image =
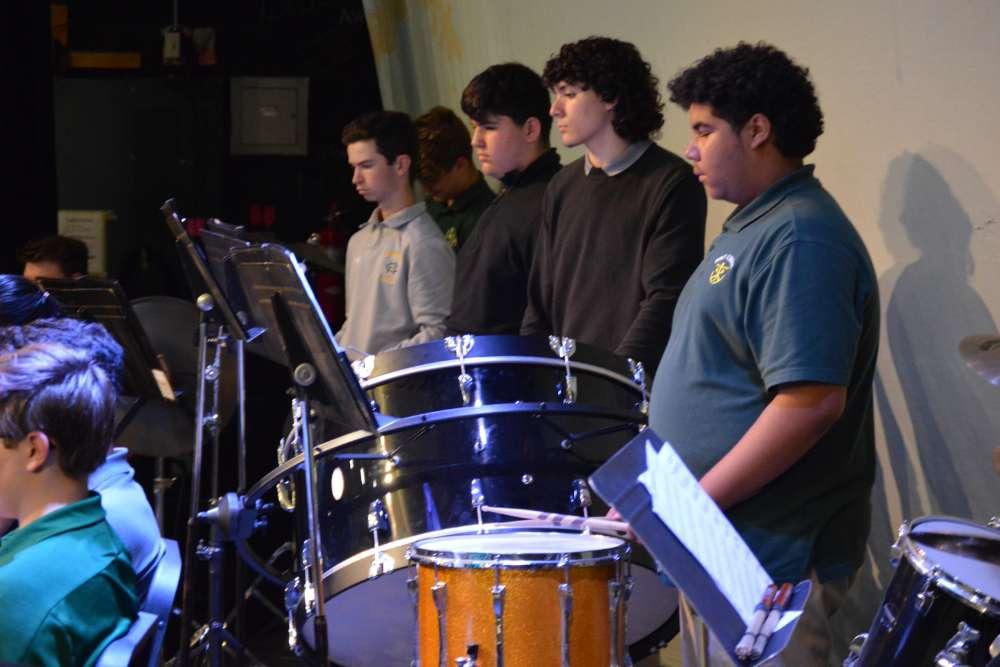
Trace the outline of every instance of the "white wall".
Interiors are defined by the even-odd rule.
[[[826,130],[813,157],[818,175],[860,230],[879,272],[883,311],[883,335],[876,394],[880,479],[875,494],[870,563],[844,634],[860,630],[868,623],[879,595],[875,580],[884,585],[892,574],[887,549],[901,520],[934,512],[983,520],[1000,511],[1000,482],[990,470],[990,451],[1000,443],[1000,392],[966,369],[957,355],[958,340],[969,334],[995,332],[1000,306],[1000,4],[987,0],[949,1],[715,1],[477,0],[365,0],[386,107],[419,113],[438,103],[458,110],[461,90],[471,77],[493,63],[516,60],[539,70],[561,44],[597,33],[635,42],[664,84],[674,73],[715,48],[744,40],[773,42],[811,70],[826,118]],[[688,137],[684,113],[670,104],[660,144],[681,153]],[[717,234],[730,207],[714,202],[709,211],[709,240]],[[564,162],[579,152],[563,151]]]

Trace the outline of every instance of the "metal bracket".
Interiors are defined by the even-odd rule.
[[[958,622],[957,632],[949,639],[944,648],[935,657],[935,667],[967,667],[971,651],[979,641],[980,632],[976,629],[964,622]]]
[[[374,578],[388,572],[392,572],[395,567],[395,560],[390,556],[380,550],[379,531],[389,532],[389,517],[381,499],[376,499],[370,503],[367,518],[367,524],[373,539],[373,558],[369,570],[369,578]]]
[[[565,389],[563,397],[563,402],[569,404],[575,403],[578,396],[577,378],[572,374],[570,364],[570,359],[576,351],[576,344],[575,339],[567,337],[559,337],[553,335],[549,337],[549,345],[553,352],[563,360],[565,369]]]
[[[575,510],[580,510],[585,518],[589,516],[589,508],[592,503],[592,498],[589,486],[585,479],[579,478],[573,480],[570,498],[570,507]]]
[[[459,361],[460,369],[460,373],[458,377],[458,383],[464,405],[469,405],[472,401],[472,395],[473,379],[466,371],[464,358],[472,348],[475,342],[474,336],[470,334],[466,334],[461,336],[452,336],[444,338],[444,344],[447,349],[455,354]]]
[[[562,619],[561,626],[561,661],[562,667],[570,667],[570,628],[572,613],[572,605],[573,595],[570,580],[570,572],[569,559],[567,555],[563,555],[560,559],[558,566],[564,568],[564,583],[558,585],[558,589]]]
[[[432,596],[437,613],[438,624],[439,658],[439,667],[447,667],[446,619],[447,595],[447,583],[436,580],[431,589]],[[437,575],[435,569],[435,579]]]
[[[643,363],[632,358],[627,359],[634,382],[639,386],[641,394],[641,399],[637,409],[643,414],[648,416],[649,410],[649,396],[646,384],[646,373]]]

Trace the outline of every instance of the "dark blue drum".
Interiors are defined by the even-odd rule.
[[[408,664],[412,656],[415,618],[407,584],[410,573],[405,553],[415,542],[431,537],[466,533],[480,529],[477,504],[509,506],[549,512],[603,514],[608,508],[588,491],[585,479],[645,425],[645,390],[634,381],[627,361],[588,347],[531,338],[477,336],[467,350],[439,341],[378,355],[359,369],[363,387],[382,413],[397,418],[379,428],[378,433],[355,432],[330,439],[317,448],[318,499],[326,575],[324,581],[331,658],[344,665]],[[634,593],[630,601],[626,639],[631,645],[654,634],[675,612],[676,594],[662,585],[648,556],[639,548],[633,558]],[[280,483],[300,477],[301,453],[289,458],[249,490],[250,500],[269,498]],[[311,644],[310,614],[300,613],[300,628]],[[304,512],[295,512],[300,534],[304,534]],[[502,521],[501,517],[486,515],[481,518],[486,525]],[[317,433],[319,443],[327,433]]]

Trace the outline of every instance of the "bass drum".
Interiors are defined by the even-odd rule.
[[[1000,636],[1000,531],[961,519],[942,517],[925,517],[902,525],[895,547],[900,556],[895,573],[869,632],[856,638],[844,666],[897,667],[917,665],[962,665],[981,667],[990,662],[989,646]]]
[[[417,541],[478,531],[477,504],[518,507],[553,512],[603,514],[608,508],[589,492],[585,479],[644,426],[643,390],[627,376],[627,362],[581,347],[570,361],[570,375],[577,379],[566,382],[566,361],[527,339],[512,339],[523,346],[506,355],[481,343],[479,338],[474,347],[489,354],[476,358],[471,354],[459,361],[429,347],[445,349],[441,341],[390,353],[398,362],[408,350],[418,357],[444,357],[424,364],[420,372],[375,361],[366,388],[387,414],[391,405],[399,418],[380,428],[377,434],[358,432],[337,437],[316,447],[318,501],[325,574],[323,581],[331,658],[342,665],[408,664],[412,657],[415,628],[412,601],[406,583],[411,576],[406,553]],[[658,638],[676,610],[676,591],[662,584],[647,553],[639,547],[633,553],[634,592],[628,604],[626,642],[631,645],[651,637]],[[247,493],[251,501],[272,499],[279,483],[292,481],[297,488],[296,533],[305,535],[301,466],[302,454],[295,454],[262,479]],[[303,639],[313,645],[312,616],[299,604],[298,623]],[[466,404],[457,379],[464,372],[473,378],[471,400]],[[560,385],[574,387],[578,402],[559,401]],[[503,527],[542,527],[535,522],[502,522]],[[483,516],[487,526],[499,525],[497,517]],[[524,344],[532,347],[542,357],[530,357]],[[421,402],[431,409],[418,413]],[[600,403],[583,403],[588,396]]]

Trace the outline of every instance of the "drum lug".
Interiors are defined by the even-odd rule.
[[[477,667],[478,651],[478,645],[474,644],[467,645],[467,655],[456,658],[456,667]],[[498,662],[498,667],[502,663]]]
[[[458,377],[458,383],[464,406],[470,405],[473,401],[472,390],[474,383],[473,379],[466,371],[464,358],[473,347],[475,343],[474,335],[468,334],[460,336],[452,336],[444,338],[444,344],[447,349],[455,354],[459,361],[460,369],[460,373]]]
[[[561,653],[562,659],[561,663],[562,667],[570,667],[570,627],[572,612],[572,605],[573,597],[572,588],[570,582],[570,569],[568,556],[564,555],[560,560],[559,566],[564,568],[564,583],[558,585],[558,589],[562,619],[561,626]]]
[[[387,554],[381,553],[379,538],[380,531],[389,532],[389,518],[381,499],[376,499],[370,503],[367,518],[367,524],[373,539],[373,559],[369,569],[369,579],[394,571],[395,561]]]
[[[438,621],[439,659],[439,667],[447,667],[446,619],[447,593],[447,586],[445,582],[437,581],[431,587],[432,598],[436,609]]]
[[[578,397],[577,386],[577,379],[571,372],[570,359],[576,351],[576,344],[575,339],[567,337],[559,337],[553,335],[549,337],[549,345],[553,352],[563,360],[565,369],[565,376],[563,396],[563,403],[572,404],[576,402]]]
[[[470,494],[471,506],[476,510],[478,525],[482,526],[482,507],[485,503],[485,499],[482,487],[482,483],[480,478],[473,478],[470,483]]]
[[[641,399],[637,407],[643,415],[648,415],[649,409],[649,405],[645,371],[643,363],[632,358],[628,358],[628,363],[634,382],[639,386],[641,394]]]
[[[413,645],[414,649],[413,658],[411,661],[411,667],[420,667],[419,638],[419,615],[418,598],[419,592],[417,575],[414,567],[414,570],[406,581],[407,589],[410,597],[414,618],[414,638]],[[411,551],[407,551],[407,558],[409,559],[411,555]]]
[[[935,657],[935,667],[966,667],[972,650],[979,640],[980,632],[964,622],[958,622],[957,632],[949,639],[944,648]]]
[[[610,656],[609,667],[621,667],[619,651],[619,613],[622,600],[623,590],[623,584],[617,578],[608,582],[609,594],[610,645]]]
[[[299,639],[296,626],[294,620],[294,613],[302,597],[301,584],[301,580],[297,577],[295,577],[286,584],[284,591],[284,602],[287,614],[288,623],[287,638],[289,650],[298,655],[300,651]]]
[[[589,508],[592,503],[592,499],[589,487],[585,479],[579,478],[573,480],[570,498],[570,507],[574,510],[580,510],[585,518],[589,516]]]
[[[316,595],[312,574],[311,542],[309,538],[303,539],[300,555],[300,560],[302,567],[304,579],[302,587],[302,597],[304,601],[304,607],[307,614],[311,614],[315,611]]]
[[[855,636],[850,642],[848,654],[842,664],[843,667],[852,667],[858,663],[866,641],[868,637],[868,633],[862,633]]]
[[[500,568],[498,564],[495,570],[495,584],[491,587],[491,591],[495,621],[496,661],[496,667],[504,667],[504,635],[503,618],[506,587],[500,583]]]
[[[919,592],[917,593],[915,606],[922,615],[927,615],[935,599],[935,593],[933,589],[935,581],[939,578],[939,569],[935,567],[931,571],[927,576],[923,583]]]

